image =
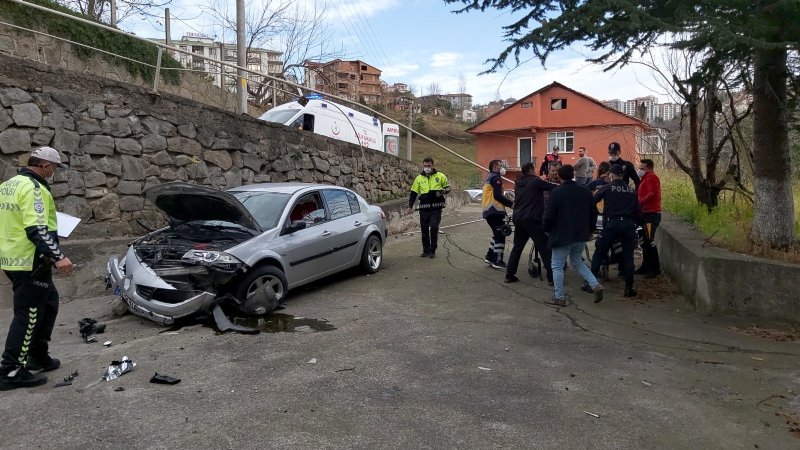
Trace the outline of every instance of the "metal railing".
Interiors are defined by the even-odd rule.
[[[146,63],[98,49],[87,45],[33,30],[25,29],[27,31],[46,35],[69,43],[86,47],[98,52],[140,63],[155,68],[155,75],[153,85],[153,92],[158,94],[158,86],[160,82],[160,71],[169,69],[160,67],[164,49],[174,53],[190,55],[195,58],[201,58],[221,68],[227,67],[256,75],[261,78],[288,86],[297,89],[300,94],[304,91],[317,93],[337,101],[349,104],[368,111],[377,116],[396,124],[400,127],[446,151],[456,157],[484,171],[488,172],[487,168],[465,157],[417,131],[369,107],[354,101],[279,78],[271,75],[258,72],[222,60],[204,56],[173,46],[143,38],[106,25],[21,0],[7,0],[17,4],[81,23],[113,33],[119,34],[158,47],[158,53],[157,60],[154,66]],[[246,77],[236,76],[240,84]],[[23,28],[10,24],[5,24],[17,28]]]

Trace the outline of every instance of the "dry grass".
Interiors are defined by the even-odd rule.
[[[780,330],[776,329],[759,327],[758,325],[752,325],[745,327],[738,327],[734,325],[729,325],[727,329],[736,333],[745,335],[774,340],[780,342],[787,342],[800,341],[800,329],[792,327],[786,330]]]

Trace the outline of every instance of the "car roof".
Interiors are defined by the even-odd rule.
[[[293,182],[278,182],[274,183],[264,183],[244,185],[229,189],[229,191],[246,191],[269,192],[292,194],[303,190],[307,190],[315,188],[334,188],[345,189],[338,186],[327,184]]]

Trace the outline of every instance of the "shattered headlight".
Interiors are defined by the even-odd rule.
[[[183,255],[182,260],[183,262],[191,264],[209,266],[228,271],[237,269],[242,265],[242,261],[235,257],[224,252],[200,250],[191,250]]]

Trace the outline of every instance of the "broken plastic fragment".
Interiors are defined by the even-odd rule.
[[[106,347],[110,347],[112,345],[112,341],[108,340],[109,341],[105,341],[103,345]]]
[[[489,368],[483,367],[478,367],[478,369],[485,371],[490,371],[493,369]]]
[[[182,379],[175,378],[170,376],[158,374],[157,371],[150,380],[150,383],[161,384],[167,384],[172,385],[180,383]]]
[[[312,358],[306,363],[311,364],[316,364],[317,360],[316,358]]]
[[[133,361],[130,360],[127,356],[123,356],[122,361],[112,361],[107,370],[103,378],[107,381],[110,381],[117,378],[122,375],[132,370],[136,365]]]
[[[220,332],[232,331],[243,334],[258,334],[260,330],[237,325],[231,322],[224,313],[219,305],[215,305],[212,311],[212,314],[216,325]]]

